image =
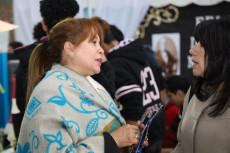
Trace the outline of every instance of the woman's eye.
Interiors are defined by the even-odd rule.
[[[91,42],[94,44],[95,44],[98,42],[96,41]]]

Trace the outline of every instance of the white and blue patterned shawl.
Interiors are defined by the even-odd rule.
[[[123,125],[126,124],[110,96],[104,88],[98,83],[98,93],[88,80],[75,72],[59,64],[55,64],[46,74],[43,80],[36,86],[31,95],[30,100],[26,109],[21,128],[17,149],[17,153],[30,153],[37,152],[35,153],[73,152],[77,152],[104,153],[104,140],[102,132],[111,132]]]

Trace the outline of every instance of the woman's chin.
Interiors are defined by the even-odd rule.
[[[99,74],[101,70],[100,67],[98,70],[97,68],[94,72],[94,74]]]
[[[203,74],[199,72],[197,72],[197,71],[193,69],[193,76],[198,77],[203,77]]]

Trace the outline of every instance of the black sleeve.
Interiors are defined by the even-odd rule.
[[[25,108],[25,102],[27,81],[27,72],[25,72],[21,66],[23,65],[19,65],[19,66],[16,72],[16,92],[15,90],[16,96],[16,104],[18,107],[20,111],[20,113],[12,115],[13,121],[13,125],[15,133],[16,138],[18,139],[21,125],[23,119]]]
[[[127,64],[127,62],[124,62],[120,59],[117,60],[112,60],[111,63],[113,67],[115,70],[115,78],[116,92],[115,97],[116,101],[122,105],[121,109],[121,113],[123,117],[127,120],[138,121],[141,117],[141,116],[144,112],[144,108],[142,105],[142,98],[143,98],[141,89],[140,82],[138,82],[139,73],[138,71],[138,76],[132,72],[132,67],[133,69],[138,67],[138,64],[134,65]],[[131,63],[134,64],[136,63]]]
[[[98,74],[93,75],[92,78],[101,84],[109,93],[114,100],[115,92],[115,72],[109,61],[102,63],[101,70],[102,71]]]
[[[20,63],[18,68],[16,72],[16,103],[20,111],[24,113],[25,109],[25,101],[26,97],[27,83],[27,71],[26,71],[27,69]]]
[[[103,135],[104,137],[105,147],[104,151],[105,149],[105,153],[120,153],[120,151],[116,143],[112,137],[108,132],[104,132]]]

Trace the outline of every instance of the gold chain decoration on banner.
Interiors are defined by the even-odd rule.
[[[163,22],[166,23],[171,23],[176,22],[179,16],[179,10],[174,6],[169,6],[165,8],[156,8],[150,7],[146,15],[142,21],[142,22],[138,29],[136,33],[136,37],[139,38],[144,38],[145,34],[145,28],[147,28],[152,20],[153,20],[153,25],[158,26]]]

